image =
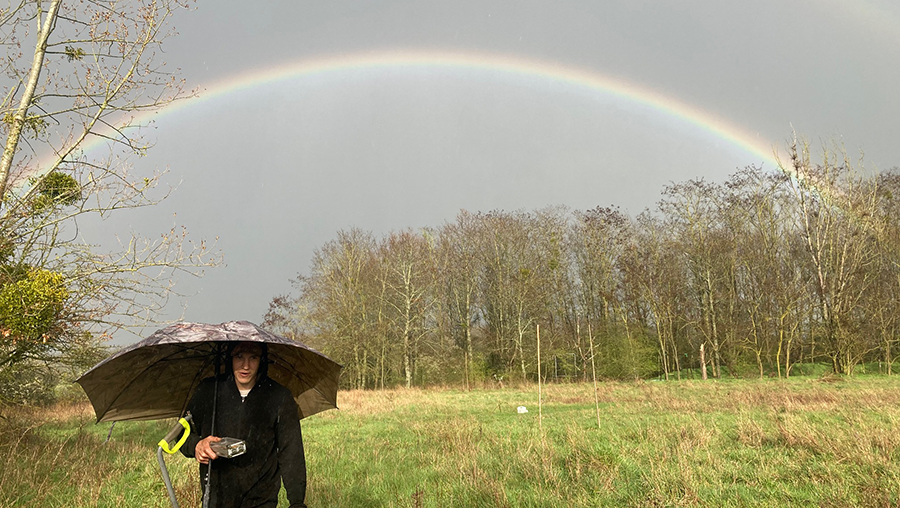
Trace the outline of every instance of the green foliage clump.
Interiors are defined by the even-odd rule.
[[[38,194],[35,198],[32,204],[33,210],[37,213],[41,213],[48,210],[54,205],[70,206],[78,202],[82,198],[81,187],[77,180],[68,174],[56,171],[49,174],[44,177],[39,184]]]
[[[42,115],[34,114],[25,116],[24,121],[24,128],[31,131],[36,136],[44,134],[49,124],[43,117]],[[11,127],[15,122],[15,116],[13,112],[7,112],[2,118],[3,123]]]
[[[86,54],[82,48],[76,48],[72,46],[67,45],[64,52],[69,62],[78,61],[82,60]]]
[[[0,235],[0,263],[5,263],[12,257],[15,252],[15,245],[13,241],[4,235]]]
[[[46,340],[46,334],[53,328],[64,305],[69,296],[64,277],[58,273],[43,269],[31,269],[25,276],[18,280],[7,283],[0,290],[0,324],[4,336],[12,336],[16,341],[21,339],[35,341],[41,339]]]

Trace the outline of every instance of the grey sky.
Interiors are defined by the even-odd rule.
[[[462,69],[382,68],[373,71],[336,73],[279,82],[205,100],[159,118],[153,135],[157,146],[136,165],[142,171],[169,166],[176,193],[157,209],[113,215],[100,230],[86,227],[86,234],[102,242],[132,229],[149,236],[176,223],[186,225],[194,238],[218,238],[227,266],[208,271],[203,279],[181,281],[180,290],[190,293],[184,318],[191,321],[260,320],[272,296],[290,291],[288,280],[306,269],[314,249],[333,237],[337,230],[356,226],[381,234],[398,229],[440,225],[461,210],[534,209],[554,204],[583,209],[615,203],[633,215],[654,204],[664,184],[698,176],[720,181],[738,167],[761,163],[758,157],[680,119],[633,102],[535,77],[526,79]],[[737,2],[706,0],[670,2],[635,1],[427,2],[268,1],[256,3],[200,0],[195,11],[179,14],[173,22],[180,34],[165,44],[166,61],[182,70],[190,86],[206,87],[246,72],[322,56],[405,49],[489,53],[563,65],[634,83],[692,106],[755,135],[767,146],[785,141],[794,129],[813,140],[842,140],[852,155],[864,149],[868,165],[884,169],[900,164],[900,97],[900,7],[884,1],[792,0]]]

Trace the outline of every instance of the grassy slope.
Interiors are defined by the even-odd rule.
[[[389,506],[636,506],[897,506],[900,501],[900,432],[900,378],[861,377],[829,383],[807,379],[752,381],[602,383],[599,388],[601,418],[598,426],[592,385],[554,385],[544,388],[543,420],[539,426],[536,387],[483,391],[426,390],[340,393],[341,409],[312,417],[303,422],[310,478],[307,503],[312,507]],[[103,444],[109,426],[93,426],[88,407],[8,413],[0,423],[0,506],[101,506],[108,507],[169,506],[155,459],[155,444],[172,422],[117,423],[110,443]],[[199,506],[195,465],[178,455],[168,460],[182,506]],[[529,414],[516,414],[519,405],[528,406]]]

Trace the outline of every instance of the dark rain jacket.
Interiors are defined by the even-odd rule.
[[[233,377],[229,374],[218,377],[218,399],[215,435],[219,437],[231,437],[245,440],[247,450],[243,455],[232,458],[218,458],[213,460],[209,506],[217,508],[249,508],[276,507],[280,486],[283,481],[291,508],[305,508],[306,468],[298,410],[289,390],[263,374],[243,402]],[[188,407],[193,417],[190,434],[181,450],[186,457],[194,457],[196,444],[204,437],[211,435],[212,404],[215,385],[212,378],[206,378],[198,387]],[[208,467],[200,463],[201,490],[204,486]]]

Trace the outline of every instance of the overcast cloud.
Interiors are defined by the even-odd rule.
[[[339,230],[357,226],[378,234],[451,222],[459,210],[534,209],[556,204],[579,210],[615,204],[633,215],[653,205],[665,183],[699,177],[720,181],[739,167],[764,163],[759,156],[683,120],[636,102],[560,82],[460,68],[382,68],[331,73],[269,83],[247,90],[203,99],[203,89],[242,74],[307,59],[381,51],[412,50],[502,55],[574,68],[651,89],[751,133],[765,147],[785,142],[793,129],[812,140],[843,141],[851,154],[864,150],[868,167],[884,169],[900,164],[900,98],[900,7],[884,1],[677,1],[427,2],[269,1],[256,3],[200,0],[195,11],[179,14],[173,21],[180,34],[165,44],[166,60],[202,91],[200,100],[173,113],[160,115],[154,129],[155,148],[136,164],[139,170],[170,167],[168,183],[179,187],[170,199],[155,209],[116,214],[99,227],[84,226],[89,238],[104,242],[133,230],[150,236],[176,223],[186,225],[194,238],[218,238],[227,266],[208,271],[202,280],[181,279],[180,289],[188,294],[184,319],[209,323],[244,318],[259,323],[272,296],[290,291],[289,279],[306,270],[313,252]],[[174,301],[169,318],[182,312]]]

